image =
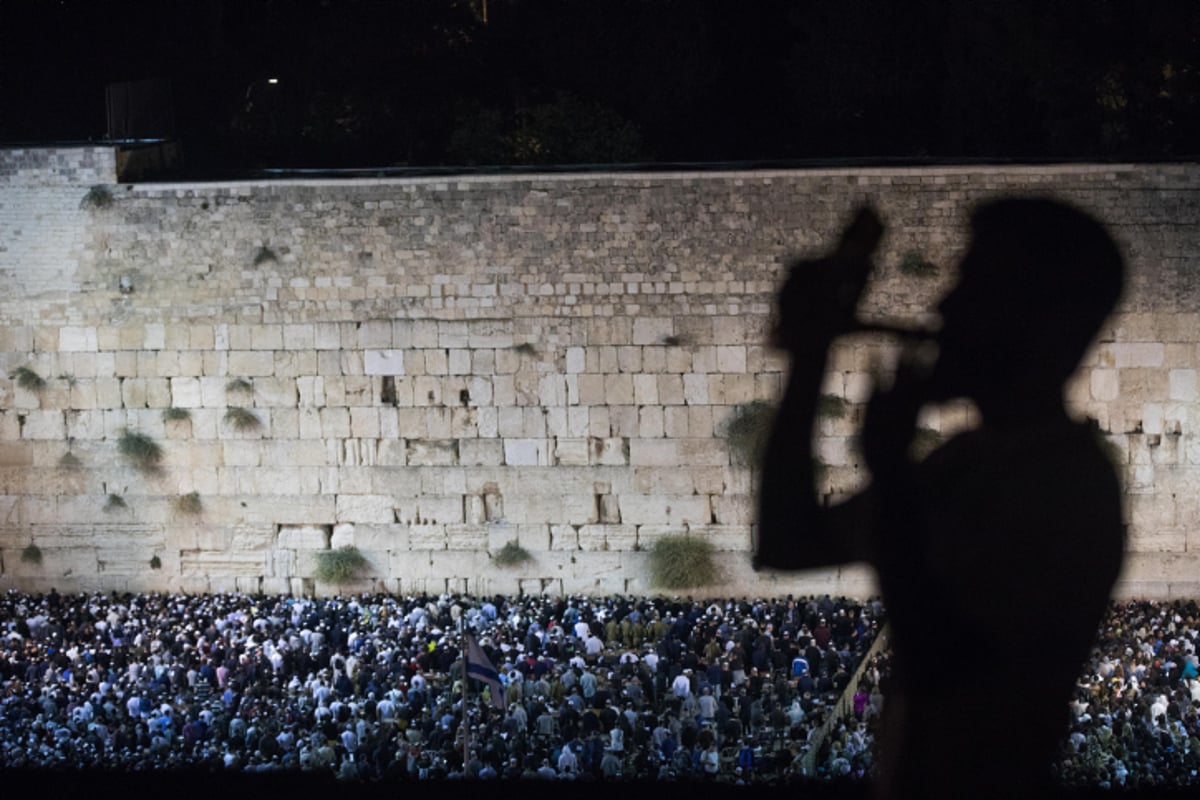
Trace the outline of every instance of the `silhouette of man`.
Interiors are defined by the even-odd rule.
[[[878,795],[886,797],[1019,797],[1051,791],[1051,761],[1064,731],[1070,690],[1090,648],[1122,560],[1124,539],[1118,478],[1090,425],[1071,420],[1064,407],[1064,385],[1121,294],[1123,264],[1117,248],[1100,223],[1073,207],[1047,199],[1010,198],[984,203],[972,214],[972,241],[960,266],[958,284],[937,307],[941,317],[933,363],[921,363],[915,346],[908,346],[889,388],[878,387],[867,408],[861,442],[872,483],[840,506],[821,507],[814,491],[811,436],[828,347],[835,337],[860,327],[854,317],[882,226],[870,210],[861,211],[830,258],[795,264],[780,294],[779,340],[792,356],[789,377],[763,464],[756,566],[799,570],[865,560],[877,569],[892,628],[894,674],[886,703]],[[957,398],[973,400],[982,424],[957,436],[918,464],[910,453],[920,407]]]

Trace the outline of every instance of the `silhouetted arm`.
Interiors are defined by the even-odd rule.
[[[817,568],[871,558],[868,544],[873,512],[873,496],[868,490],[835,507],[824,507],[818,502],[812,443],[817,404],[826,364],[826,347],[794,354],[785,391],[766,450],[759,493],[758,546],[755,555],[755,568],[794,569]]]
[[[790,353],[791,361],[784,393],[768,443],[762,470],[759,498],[758,538],[754,556],[755,568],[798,569],[826,566],[869,557],[864,545],[870,518],[870,498],[859,498],[831,509],[821,508],[816,495],[812,439],[816,410],[830,345],[837,336],[856,329],[855,311],[871,269],[870,257],[882,233],[882,225],[872,210],[863,208],[846,229],[835,252],[827,259],[794,263],[779,296],[779,344]]]

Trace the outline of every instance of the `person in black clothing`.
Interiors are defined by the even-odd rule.
[[[1118,478],[1091,426],[1072,420],[1064,407],[1064,386],[1119,297],[1123,281],[1123,257],[1102,224],[1073,206],[1043,198],[1007,198],[981,204],[972,215],[972,240],[959,268],[959,283],[940,303],[935,359],[924,358],[924,345],[906,347],[890,387],[879,386],[869,402],[861,440],[871,486],[838,507],[822,507],[815,498],[811,437],[829,346],[836,337],[860,329],[855,313],[884,227],[871,209],[860,210],[831,257],[794,265],[779,296],[779,341],[792,357],[787,385],[763,464],[757,566],[798,570],[864,560],[876,567],[892,625],[894,661],[878,787],[884,797],[1016,797],[1047,792],[1065,707],[1121,566],[1124,538]],[[981,425],[952,439],[919,464],[911,454],[920,408],[958,398],[974,402]],[[929,652],[949,652],[972,669],[949,672],[925,669]]]

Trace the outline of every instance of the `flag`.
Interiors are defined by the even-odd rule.
[[[465,634],[466,650],[465,654],[467,675],[483,682],[489,689],[493,705],[502,712],[505,708],[505,696],[498,672],[480,646],[476,638],[470,634]]]

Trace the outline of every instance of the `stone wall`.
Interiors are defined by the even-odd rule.
[[[0,585],[60,589],[334,591],[314,578],[318,552],[355,544],[371,561],[367,577],[347,588],[411,591],[650,593],[647,550],[663,535],[687,533],[714,543],[725,578],[711,593],[871,592],[870,571],[855,567],[797,576],[751,572],[748,559],[753,477],[724,434],[731,413],[778,395],[784,362],[762,345],[785,257],[823,247],[858,202],[873,200],[891,226],[865,308],[888,318],[917,319],[952,279],[947,268],[962,249],[965,211],[975,199],[1010,192],[1053,193],[1092,210],[1112,225],[1134,268],[1131,289],[1070,389],[1072,407],[1099,420],[1123,463],[1131,537],[1124,593],[1159,596],[1196,594],[1200,455],[1196,376],[1200,168],[1188,165],[864,169],[156,184],[117,184],[112,149],[0,150],[0,372]],[[873,366],[891,355],[885,342],[859,335],[836,346],[825,391],[846,400],[847,414],[819,422],[824,491],[832,500],[863,483],[852,442]],[[158,470],[138,470],[119,450],[127,431],[147,435],[164,451]],[[921,425],[942,436],[971,423],[970,408],[946,407],[926,413]],[[510,540],[531,552],[532,562],[505,569],[493,557]],[[913,253],[943,267],[933,278],[907,275],[900,266]],[[25,365],[47,381],[41,390],[23,389],[13,375]],[[41,564],[20,558],[31,541],[42,553]],[[240,427],[233,408],[253,415],[251,427]]]

